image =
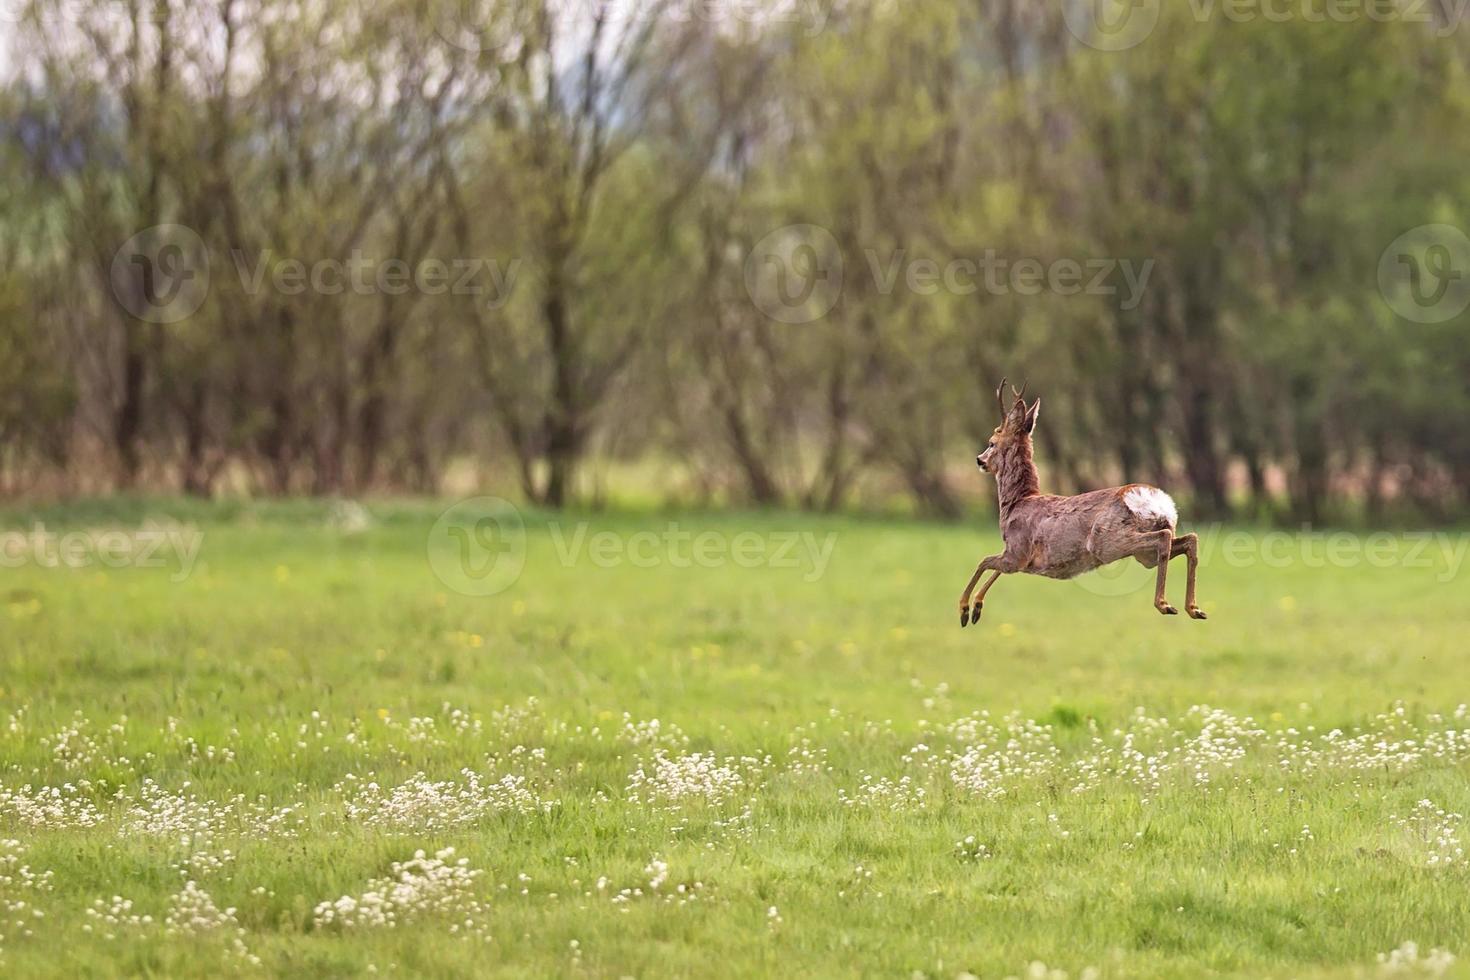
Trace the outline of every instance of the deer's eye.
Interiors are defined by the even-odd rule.
[[[995,447],[995,443],[992,441],[987,445],[987,449],[992,449]]]

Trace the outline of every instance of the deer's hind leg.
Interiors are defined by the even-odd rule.
[[[1154,605],[1163,615],[1177,615],[1178,610],[1169,603],[1165,595],[1168,563],[1173,553],[1174,538],[1172,530],[1167,528],[1154,532],[1140,533],[1138,547],[1133,553],[1134,557],[1147,567],[1157,567],[1157,572]]]
[[[1198,561],[1198,539],[1196,534],[1190,533],[1173,539],[1170,558],[1183,554],[1187,557],[1187,571],[1186,612],[1192,618],[1200,620],[1208,619],[1206,613],[1198,607],[1196,596],[1196,580]]]

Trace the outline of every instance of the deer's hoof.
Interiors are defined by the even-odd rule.
[[[1208,618],[1205,612],[1197,606],[1187,608],[1187,613],[1191,618],[1199,620],[1204,620]]]
[[[1159,605],[1159,611],[1164,615],[1178,615],[1178,610],[1171,605],[1166,603]]]
[[[971,612],[971,620],[972,624],[978,624],[981,618],[983,602],[977,600]]]
[[[969,622],[969,611],[968,606],[962,606],[960,610],[960,625],[962,629],[967,626]]]

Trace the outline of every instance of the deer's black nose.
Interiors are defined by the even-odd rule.
[[[981,456],[977,455],[976,459],[977,465],[982,471],[986,470],[986,466]]]

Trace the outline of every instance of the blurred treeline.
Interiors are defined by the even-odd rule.
[[[1399,318],[1378,293],[1378,259],[1401,232],[1428,222],[1470,227],[1470,33],[1427,2],[1433,20],[1229,18],[1168,0],[1153,35],[1128,51],[1098,51],[1069,32],[1060,4],[1030,0],[787,0],[600,3],[595,0],[16,0],[0,109],[0,489],[11,494],[121,490],[295,494],[441,491],[452,467],[472,460],[485,480],[516,481],[527,498],[553,507],[605,493],[608,468],[639,463],[684,499],[836,508],[901,494],[923,512],[952,516],[981,483],[971,460],[997,420],[993,388],[1004,373],[1045,398],[1038,446],[1047,486],[1063,491],[1141,479],[1193,499],[1194,512],[1321,520],[1400,513],[1447,520],[1470,510],[1470,315],[1425,325]],[[1157,265],[1136,308],[1107,295],[882,287],[874,266],[987,254],[1019,259],[1153,258]],[[847,272],[835,307],[814,322],[792,325],[766,317],[747,289],[747,259],[761,238],[790,223],[827,228]],[[167,222],[192,228],[209,251],[209,292],[198,311],[174,324],[140,320],[112,261],[134,233]],[[406,265],[481,259],[480,292],[288,289],[250,279],[260,261],[346,259],[355,254]]]

